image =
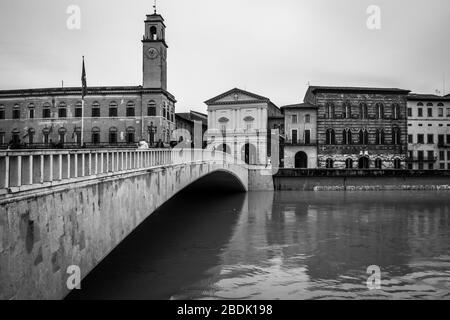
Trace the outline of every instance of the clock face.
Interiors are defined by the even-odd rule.
[[[149,50],[148,48],[147,54],[150,59],[154,59],[158,57],[159,54],[157,49],[155,48],[150,48]]]

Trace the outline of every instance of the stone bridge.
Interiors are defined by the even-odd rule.
[[[244,192],[248,190],[249,171],[246,165],[224,153],[216,151],[183,149],[145,150],[106,149],[100,150],[23,151],[0,151],[0,299],[62,299],[70,292],[67,285],[69,267],[78,266],[83,278],[128,235],[159,207],[184,188],[212,188],[219,187]]]

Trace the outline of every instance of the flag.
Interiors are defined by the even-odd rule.
[[[84,98],[87,94],[87,88],[86,75],[84,59],[84,55],[83,57],[82,68],[82,74],[81,78],[82,84],[82,98]]]

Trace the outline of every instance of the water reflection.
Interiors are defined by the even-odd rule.
[[[205,292],[204,281],[182,291],[176,298],[296,299],[345,298],[449,298],[450,286],[450,235],[449,214],[450,202],[448,193],[407,193],[403,192],[351,193],[299,193],[295,192],[269,193],[249,193],[233,235],[222,256],[221,274],[207,281],[211,284]],[[368,291],[366,284],[367,277],[366,270],[369,265],[379,265],[382,271],[382,290]]]
[[[450,299],[450,197],[448,192],[365,192],[361,193],[319,192],[254,192],[247,195],[191,198],[191,195],[173,203],[147,222],[100,266],[83,284],[85,289],[73,297],[186,299],[278,299],[431,298]],[[382,271],[382,289],[373,291],[366,289],[367,269],[371,265],[379,265]]]

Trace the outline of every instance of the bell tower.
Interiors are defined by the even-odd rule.
[[[167,90],[167,51],[168,47],[165,41],[165,26],[163,17],[156,13],[156,6],[154,13],[150,15],[147,15],[145,22],[145,31],[143,39],[143,87],[146,88]]]

